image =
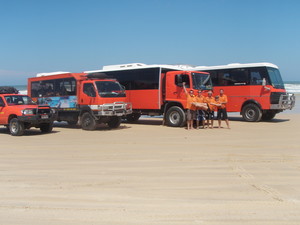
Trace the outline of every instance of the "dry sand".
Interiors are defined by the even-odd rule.
[[[75,128],[58,126],[51,134],[41,135],[39,131],[32,129],[21,137],[11,137],[2,126],[0,132],[1,147],[0,154],[0,225],[96,225],[100,224],[107,225],[150,225],[154,224],[169,225],[179,225],[204,224],[211,225],[260,224],[277,225],[300,224],[300,114],[279,114],[273,122],[247,123],[235,118],[231,123],[232,129],[213,129],[188,131],[182,128],[173,128],[161,126],[161,119],[141,119],[138,124],[122,124],[120,129],[114,130],[103,128],[90,132]]]

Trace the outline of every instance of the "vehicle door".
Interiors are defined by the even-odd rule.
[[[166,100],[168,101],[185,102],[186,100],[186,96],[184,92],[183,85],[183,83],[185,83],[185,87],[189,90],[191,86],[191,80],[189,75],[188,74],[184,74],[181,72],[173,72],[169,74],[167,72],[166,93]]]
[[[2,97],[0,95],[0,124],[5,124],[6,122],[5,115],[6,117],[5,112],[5,103]]]
[[[80,105],[94,105],[96,104],[97,96],[96,89],[94,85],[94,83],[85,83],[81,84],[83,85],[81,89],[82,91],[79,96],[80,100],[79,101]]]

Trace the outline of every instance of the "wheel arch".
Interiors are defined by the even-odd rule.
[[[248,104],[255,104],[262,110],[261,104],[255,100],[254,99],[250,99],[246,101],[242,104],[240,111],[240,114],[242,114],[242,111],[245,105],[246,106]]]
[[[9,115],[9,116],[7,120],[7,124],[9,124],[11,120],[11,119],[15,118],[19,118],[18,117],[16,114],[13,114]]]
[[[171,102],[166,102],[164,106],[164,116],[165,114],[169,108],[171,108],[173,106],[177,106],[181,108],[185,111],[185,109],[182,104],[182,103],[174,101],[169,101]]]
[[[80,109],[79,115],[80,117],[86,112],[88,112],[92,114],[93,115],[91,108],[88,106],[82,106]]]

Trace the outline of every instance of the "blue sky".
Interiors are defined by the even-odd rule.
[[[279,66],[284,80],[300,80],[298,69],[300,58],[300,1],[242,0],[138,0],[53,0],[49,1],[37,0],[0,0],[0,85],[21,84],[26,84],[28,78],[40,72],[64,71],[79,72],[86,70],[100,69],[105,65],[139,62],[149,64],[179,64],[202,65],[216,65],[232,63],[270,62]]]

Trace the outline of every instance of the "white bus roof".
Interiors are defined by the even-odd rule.
[[[35,76],[37,77],[48,76],[62,74],[66,74],[71,72],[56,71],[58,72],[41,73],[39,73]]]
[[[198,70],[206,70],[223,69],[231,69],[253,67],[270,67],[274,68],[279,69],[278,66],[277,66],[274,64],[266,62],[261,62],[263,63],[247,63],[243,64],[239,63],[234,63],[226,65],[210,66],[198,66],[193,69]]]
[[[156,68],[164,68],[174,70],[191,70],[195,67],[193,67],[186,65],[173,65],[159,64],[155,64],[149,65],[141,63],[133,63],[129,64],[125,64],[113,65],[103,66],[102,70],[96,70],[88,71],[84,71],[84,73],[93,73],[102,72],[115,71],[126,70],[137,69]]]

